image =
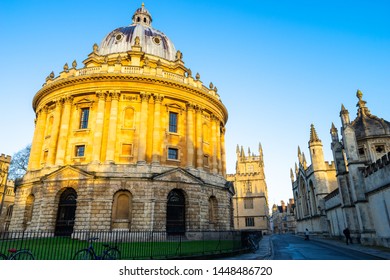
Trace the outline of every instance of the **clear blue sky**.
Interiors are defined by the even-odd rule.
[[[152,0],[144,2],[153,17],[153,27],[164,32],[184,54],[185,65],[201,75],[201,79],[206,85],[213,82],[229,112],[226,136],[227,171],[233,174],[236,160],[235,150],[237,144],[257,153],[258,143],[263,143],[266,177],[271,205],[292,197],[289,171],[297,160],[297,150],[298,144],[310,163],[307,146],[311,122],[315,126],[324,146],[326,160],[331,160],[329,129],[333,121],[340,128],[339,112],[342,102],[349,111],[352,119],[356,116],[356,90],[361,89],[371,113],[390,121],[390,97],[389,86],[390,76],[390,5],[388,1],[282,1],[247,1],[208,1],[204,0],[190,1],[177,0],[163,1]],[[0,50],[2,66],[0,70],[0,152],[11,155],[32,141],[34,125],[34,114],[31,106],[32,98],[41,87],[47,75],[53,70],[57,76],[65,63],[69,64],[76,58],[80,68],[95,42],[100,43],[104,36],[115,28],[131,24],[131,17],[142,1],[127,0],[93,1],[88,0],[46,1],[5,1],[0,1]]]

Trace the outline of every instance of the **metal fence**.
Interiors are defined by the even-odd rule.
[[[123,231],[75,231],[69,234],[62,236],[56,236],[54,232],[33,231],[23,232],[0,232],[0,253],[7,254],[9,249],[27,249],[31,251],[35,259],[40,260],[72,260],[77,252],[82,249],[89,247],[90,243],[89,238],[99,238],[92,242],[94,250],[98,256],[103,254],[106,248],[105,245],[114,246],[118,248],[120,252],[120,259],[154,259],[199,258],[207,259],[217,255],[231,253],[238,253],[247,250],[248,246],[246,240],[248,233],[240,231],[191,231],[176,235],[158,231],[139,231],[135,232]]]

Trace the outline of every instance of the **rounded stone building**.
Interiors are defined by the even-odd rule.
[[[46,78],[46,82],[33,98],[33,108],[36,114],[36,123],[27,173],[17,190],[10,230],[39,230],[52,231],[58,234],[68,234],[78,230],[165,231],[175,233],[203,230],[228,230],[232,228],[232,201],[233,191],[225,181],[225,149],[224,136],[228,113],[213,85],[206,87],[200,80],[199,74],[194,78],[190,70],[184,66],[182,53],[176,50],[171,40],[163,33],[152,27],[152,17],[143,4],[133,15],[131,25],[115,29],[106,36],[99,45],[95,44],[93,50],[83,62],[84,67],[78,68],[75,60],[71,65],[65,64],[63,71],[56,77],[53,72]]]

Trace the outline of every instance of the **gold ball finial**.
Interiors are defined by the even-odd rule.
[[[362,100],[363,93],[358,89],[356,95],[360,101],[361,100]]]

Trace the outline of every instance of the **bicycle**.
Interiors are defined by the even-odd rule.
[[[80,250],[76,252],[73,258],[75,260],[115,260],[120,259],[120,253],[119,249],[115,246],[112,246],[108,244],[103,244],[104,249],[101,255],[97,255],[93,246],[93,241],[95,241],[99,239],[98,237],[88,238],[89,245],[88,248],[85,248]]]
[[[22,249],[18,250],[14,248],[12,248],[8,250],[9,254],[8,256],[4,254],[0,253],[0,260],[33,260],[35,259],[31,251],[27,249]]]

